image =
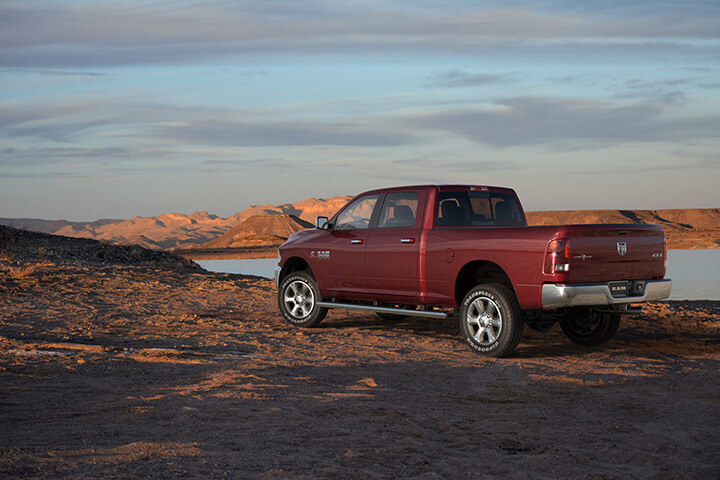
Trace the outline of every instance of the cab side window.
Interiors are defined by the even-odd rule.
[[[416,222],[419,198],[418,192],[394,192],[386,195],[380,215],[378,223],[378,228],[390,228],[413,227]]]
[[[358,199],[341,212],[337,219],[333,228],[335,230],[351,230],[368,229],[369,227],[374,208],[379,195],[371,195]]]

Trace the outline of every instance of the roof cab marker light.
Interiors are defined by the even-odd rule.
[[[556,239],[549,242],[547,247],[543,271],[545,274],[568,273],[570,270],[570,239]]]

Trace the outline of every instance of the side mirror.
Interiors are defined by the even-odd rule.
[[[320,216],[316,218],[315,223],[316,228],[321,229],[327,229],[328,225],[328,218],[323,216]]]

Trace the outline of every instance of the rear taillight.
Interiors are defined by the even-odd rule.
[[[668,253],[667,240],[665,234],[663,230],[663,248],[664,246],[663,255],[664,262],[663,271],[663,277],[665,276],[667,272]]]
[[[570,266],[570,239],[557,239],[549,242],[546,253],[543,271],[546,274],[566,273],[569,272]]]

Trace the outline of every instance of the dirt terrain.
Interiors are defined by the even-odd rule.
[[[237,275],[207,273],[165,253],[64,240],[5,229],[0,236],[0,478],[132,478],[367,479],[385,478],[452,479],[717,479],[720,474],[720,350],[720,302],[662,302],[650,304],[641,316],[625,319],[614,341],[602,348],[584,349],[567,342],[557,326],[545,335],[526,328],[524,339],[513,358],[499,360],[480,357],[462,344],[455,321],[415,320],[387,323],[372,314],[333,311],[318,329],[298,330],[285,324],[276,312],[274,287],[270,281]]]

